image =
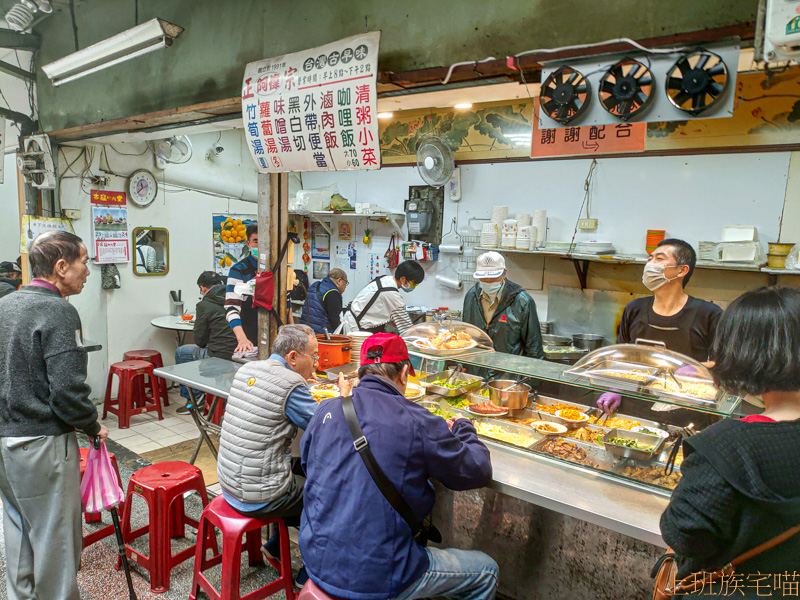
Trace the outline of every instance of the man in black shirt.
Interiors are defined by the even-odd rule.
[[[342,308],[342,296],[349,282],[346,274],[343,270],[336,268],[331,270],[326,278],[311,285],[308,291],[308,298],[302,312],[301,323],[310,325],[316,334],[323,334],[325,329],[331,333],[339,327]]]
[[[684,290],[693,273],[696,262],[696,252],[686,241],[675,239],[664,239],[650,256],[644,270],[642,282],[653,293],[652,297],[635,299],[625,307],[617,333],[617,343],[633,343],[638,339],[662,341],[668,349],[688,356],[709,366],[710,350],[717,323],[722,313],[722,309],[711,303],[687,295]],[[606,392],[597,400],[597,406],[608,412],[615,411],[620,402],[620,395]]]

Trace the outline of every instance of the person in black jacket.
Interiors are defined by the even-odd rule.
[[[196,305],[194,329],[193,330],[195,343],[181,346],[176,350],[175,357],[176,365],[199,360],[209,357],[221,358],[230,360],[237,344],[237,340],[226,319],[224,308],[226,289],[220,276],[212,271],[204,271],[196,281],[203,299]],[[189,400],[189,391],[184,385],[180,389],[181,396]],[[203,393],[197,392],[197,398],[201,397]],[[178,410],[184,413],[184,408]]]
[[[663,540],[676,551],[679,579],[703,569],[709,570],[722,567],[737,557],[800,523],[800,481],[796,465],[800,450],[800,290],[779,287],[761,289],[744,294],[732,303],[720,319],[712,348],[713,366],[712,373],[716,384],[728,392],[740,395],[762,396],[765,412],[739,420],[726,419],[685,440],[681,479],[661,520]],[[706,587],[701,596],[772,597],[798,596],[799,575],[792,580],[783,576],[800,571],[800,533],[770,550],[751,558],[736,569],[739,591],[733,591],[733,582]]]
[[[19,288],[22,282],[22,274],[21,269],[17,263],[8,261],[0,262],[0,298],[15,291]]]

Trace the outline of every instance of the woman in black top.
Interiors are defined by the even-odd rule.
[[[800,291],[789,288],[763,288],[745,294],[734,301],[721,317],[712,349],[712,356],[716,363],[712,370],[716,384],[730,393],[760,395],[765,404],[765,413],[740,420],[727,419],[684,441],[685,459],[681,467],[683,475],[661,520],[663,540],[676,552],[680,579],[700,570],[722,567],[738,556],[800,523],[800,475],[796,464],[800,453]],[[697,596],[770,597],[797,597],[800,586],[800,534],[744,563],[737,569],[737,575],[705,589]]]

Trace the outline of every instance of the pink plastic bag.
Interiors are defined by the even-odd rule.
[[[102,444],[99,450],[91,446],[86,461],[86,467],[80,488],[83,511],[91,513],[95,513],[115,507],[123,501],[123,494],[119,480],[112,464],[105,444]]]

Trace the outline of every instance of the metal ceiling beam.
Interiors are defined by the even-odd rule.
[[[38,35],[34,34],[27,34],[6,29],[0,29],[0,48],[5,48],[31,50],[39,49],[40,45],[40,39]]]
[[[7,63],[3,61],[0,61],[0,71],[7,74],[24,80],[28,80],[32,81],[36,78],[34,74],[26,70],[11,64]]]

